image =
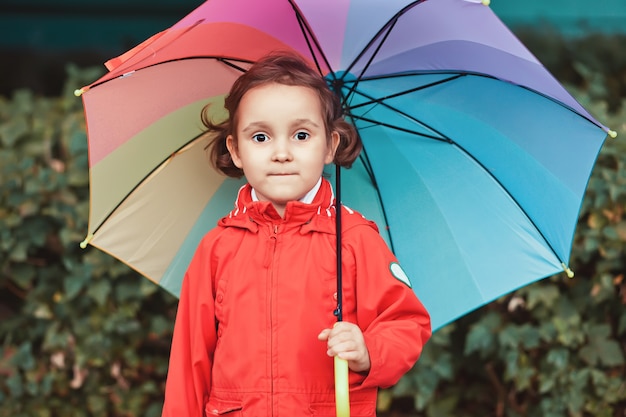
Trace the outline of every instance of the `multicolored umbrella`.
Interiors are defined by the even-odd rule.
[[[509,31],[483,2],[468,0],[263,0],[210,0],[200,6],[181,21],[123,55],[108,62],[109,73],[81,90],[88,124],[91,191],[91,209],[87,242],[114,256],[173,293],[178,294],[183,274],[201,237],[231,208],[241,181],[227,179],[211,169],[204,151],[207,139],[201,136],[200,109],[211,102],[215,121],[224,117],[222,104],[232,82],[254,61],[273,50],[296,51],[324,76],[342,98],[348,119],[358,128],[365,148],[355,166],[342,174],[343,202],[376,221],[413,283],[414,290],[431,313],[434,330],[501,295],[544,277],[568,270],[568,262],[579,209],[593,164],[607,134],[615,134],[595,120]]]

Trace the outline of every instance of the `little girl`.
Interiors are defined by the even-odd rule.
[[[299,57],[288,54],[272,54],[256,63],[234,83],[224,105],[230,117],[225,122],[213,125],[205,108],[202,119],[213,139],[209,148],[215,167],[230,177],[246,176],[247,184],[239,190],[234,209],[202,240],[184,278],[172,342],[163,417],[188,417],[222,415],[271,416],[335,416],[333,355],[348,361],[352,416],[375,416],[377,388],[391,386],[414,365],[431,333],[429,315],[411,289],[398,275],[399,265],[372,223],[353,210],[342,207],[343,297],[343,321],[335,325],[336,292],[335,201],[331,185],[322,175],[325,164],[333,163],[349,168],[362,148],[356,130],[343,119],[339,99],[331,92],[323,78]]]

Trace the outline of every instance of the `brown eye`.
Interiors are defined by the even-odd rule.
[[[296,140],[301,141],[308,139],[310,136],[308,133],[304,132],[297,132],[295,136]]]
[[[257,134],[256,134],[252,136],[253,141],[263,143],[261,142],[266,142],[268,139],[266,135],[261,133]]]

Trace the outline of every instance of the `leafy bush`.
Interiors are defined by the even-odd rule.
[[[80,250],[79,244],[86,234],[89,202],[86,136],[81,102],[71,92],[97,78],[100,70],[82,70],[69,65],[66,92],[59,98],[34,97],[29,91],[17,91],[10,99],[0,97],[0,417],[41,416],[159,416],[176,302],[175,298],[97,249]],[[583,205],[572,257],[575,279],[559,275],[524,288],[474,312],[435,333],[417,366],[393,388],[380,393],[380,414],[406,412],[431,417],[447,416],[548,417],[623,416],[626,411],[626,394],[624,354],[626,339],[626,254],[626,219],[623,214],[626,201],[626,111],[623,102],[626,80],[624,38],[581,39],[570,42],[552,39],[545,50],[546,39],[524,38],[531,48],[595,116],[621,133],[621,139],[609,139],[600,156]]]
[[[0,98],[0,173],[1,177],[0,244],[0,416],[158,416],[160,412],[176,300],[114,259],[93,248],[83,250],[78,247],[86,232],[89,207],[87,145],[81,101],[72,95],[75,88],[97,78],[97,71],[80,71],[70,65],[68,85],[64,97],[50,99],[35,97],[28,91],[17,91],[10,100]]]

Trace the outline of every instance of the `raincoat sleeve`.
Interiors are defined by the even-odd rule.
[[[356,311],[358,325],[362,330],[370,357],[371,367],[366,377],[362,382],[362,387],[379,387],[384,388],[394,385],[402,375],[409,371],[418,359],[423,347],[431,335],[430,316],[411,288],[409,280],[397,260],[375,228],[366,226],[355,227],[348,240],[349,250],[353,256],[350,273],[355,274]]]
[[[216,332],[212,284],[211,251],[210,239],[205,238],[194,255],[183,281],[173,335],[165,393],[165,399],[162,417],[200,417],[204,415],[204,406],[207,401],[211,386],[211,375],[213,355],[216,342]]]

